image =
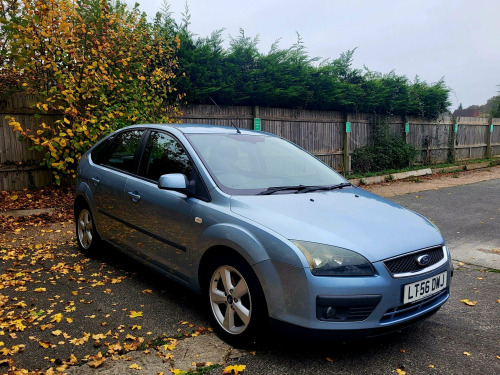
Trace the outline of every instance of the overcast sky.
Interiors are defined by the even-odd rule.
[[[279,47],[288,48],[297,41],[296,31],[300,34],[310,56],[334,59],[347,50],[357,48],[354,58],[354,66],[361,68],[365,65],[371,70],[386,73],[392,70],[411,79],[417,75],[426,82],[433,83],[444,77],[446,83],[452,90],[450,98],[454,110],[461,102],[464,107],[474,104],[485,104],[488,98],[498,94],[500,82],[500,0],[307,0],[188,0],[192,32],[202,37],[208,36],[215,30],[224,28],[223,36],[226,41],[239,35],[239,28],[244,29],[246,35],[252,37],[259,35],[259,50],[267,52],[274,41],[280,39]],[[152,17],[161,9],[163,0],[126,0],[129,4],[140,3],[140,9]],[[180,21],[186,4],[186,0],[167,0],[175,20]]]

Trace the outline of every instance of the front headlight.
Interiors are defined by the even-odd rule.
[[[316,276],[373,276],[375,272],[373,267],[369,261],[361,255],[353,251],[333,246],[311,242],[295,240],[291,240],[302,252],[308,261],[312,274]]]

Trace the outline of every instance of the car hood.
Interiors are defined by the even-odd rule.
[[[423,217],[392,202],[358,188],[345,188],[340,190],[324,191],[301,194],[283,194],[248,196],[231,196],[231,210],[235,213],[260,224],[289,239],[302,240],[332,245],[356,251],[372,262],[389,258],[407,252],[445,243],[443,237],[433,224]]]

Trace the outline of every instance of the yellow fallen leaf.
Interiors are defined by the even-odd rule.
[[[427,366],[430,368],[435,368],[435,366],[431,364]]]
[[[74,354],[71,354],[69,358],[64,362],[66,364],[73,365],[77,364],[78,360]]]
[[[405,371],[398,368],[397,370],[396,368],[396,373],[399,375],[405,375],[406,373]]]
[[[92,362],[88,363],[89,366],[95,368],[99,367],[106,359],[106,358],[102,356],[101,352],[98,353],[98,354],[90,358],[94,359],[93,360]]]
[[[50,343],[46,341],[39,341],[39,345],[43,347],[44,348],[48,348],[50,347]]]
[[[246,365],[232,365],[224,368],[223,373],[226,374],[231,374],[236,375],[241,372],[242,372],[246,369]]]
[[[469,306],[474,306],[479,302],[475,301],[471,301],[468,299],[464,299],[459,301]]]
[[[50,322],[54,322],[59,323],[61,320],[63,316],[61,315],[63,314],[57,313],[59,314],[54,314],[51,318]]]
[[[42,287],[34,289],[34,291],[39,293],[47,291],[46,290],[46,288],[43,288]]]
[[[145,289],[147,290],[143,290],[142,293],[144,294],[148,293],[152,293],[152,290],[150,289]]]
[[[60,330],[56,330],[51,332],[54,336],[58,336],[63,333],[62,332],[61,330]]]
[[[133,364],[128,367],[131,369],[135,369],[140,370],[143,368],[141,367],[136,363]]]
[[[139,325],[133,325],[131,329],[134,330],[141,330],[142,327]]]
[[[131,310],[129,316],[130,318],[141,317],[143,316],[143,313],[141,311],[137,312],[138,311]]]
[[[472,355],[468,352],[463,352],[463,354],[467,356],[471,356]]]
[[[333,361],[330,357],[326,357],[326,360],[331,363],[333,363]]]
[[[68,323],[72,323],[74,321],[73,318],[66,318],[66,320]]]
[[[500,299],[497,299],[497,303],[499,303],[500,305]]]
[[[14,201],[18,199],[18,196],[16,195],[14,195],[9,198],[13,201]]]

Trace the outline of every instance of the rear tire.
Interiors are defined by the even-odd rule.
[[[243,260],[234,256],[224,256],[214,259],[211,263],[204,281],[205,294],[214,328],[218,335],[226,341],[236,346],[247,346],[254,343],[261,335],[267,327],[268,318],[267,309],[263,292],[258,280],[250,266]]]
[[[100,244],[101,240],[96,230],[92,214],[88,206],[82,206],[77,209],[75,213],[76,225],[76,232],[77,242],[80,250],[84,255],[88,256],[95,255]]]

